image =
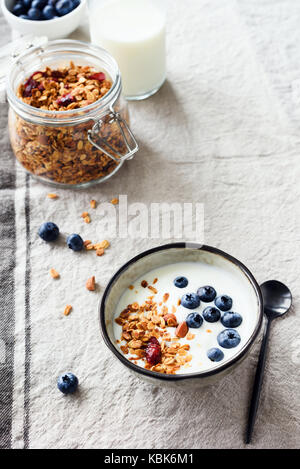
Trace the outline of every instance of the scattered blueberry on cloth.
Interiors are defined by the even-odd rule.
[[[57,225],[55,223],[51,222],[48,222],[44,223],[40,226],[38,234],[39,234],[40,238],[47,242],[52,242],[56,241],[59,235],[59,229]]]
[[[59,376],[58,380],[57,381],[57,386],[60,391],[64,394],[73,394],[77,390],[79,382],[77,377],[72,373],[70,371]]]
[[[73,235],[68,236],[67,240],[67,244],[70,249],[76,252],[82,251],[84,247],[84,242],[80,235],[76,234],[71,234]]]

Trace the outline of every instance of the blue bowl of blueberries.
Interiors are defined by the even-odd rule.
[[[49,40],[62,38],[67,36],[78,27],[82,19],[86,5],[86,0],[1,0],[1,5],[4,16],[11,27],[22,35],[47,36]]]

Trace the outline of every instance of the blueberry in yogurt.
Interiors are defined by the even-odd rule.
[[[222,348],[229,349],[234,348],[238,346],[241,340],[241,338],[238,332],[234,329],[226,329],[219,333],[219,334],[217,338],[218,342],[218,343]]]
[[[203,319],[201,315],[199,313],[193,312],[188,315],[186,319],[186,322],[189,328],[200,328],[203,323]]]
[[[39,233],[40,238],[47,242],[52,242],[56,240],[58,238],[59,234],[59,229],[57,225],[51,222],[45,222],[47,223],[43,223],[39,229],[38,235]]]
[[[213,307],[206,307],[203,312],[203,316],[205,320],[206,321],[210,323],[214,323],[219,321],[221,317],[221,313],[217,308]]]
[[[212,348],[207,351],[207,357],[213,362],[220,362],[224,357],[224,353],[218,348]]]
[[[200,298],[200,300],[206,303],[212,302],[216,297],[216,291],[213,287],[209,286],[204,286],[200,288],[199,288],[197,292]]]
[[[215,303],[216,307],[220,309],[222,311],[229,311],[232,307],[232,299],[227,295],[222,295],[220,296],[219,296],[215,299]]]
[[[222,316],[221,321],[224,326],[228,328],[235,328],[239,326],[242,322],[243,318],[242,317],[239,313],[234,313],[236,312],[228,311],[230,312],[225,312]]]
[[[180,277],[176,277],[174,281],[174,285],[178,288],[184,288],[188,285],[188,281],[186,277],[182,276],[178,276]]]
[[[200,303],[200,299],[198,295],[195,293],[188,293],[184,295],[183,296],[181,300],[181,305],[186,308],[190,309],[194,309],[199,307]]]

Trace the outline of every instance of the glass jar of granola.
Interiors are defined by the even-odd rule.
[[[104,181],[118,171],[126,159],[130,159],[138,149],[138,145],[129,127],[129,116],[126,102],[121,95],[121,76],[116,62],[108,52],[99,47],[77,41],[68,40],[52,41],[45,46],[31,48],[25,53],[19,56],[11,68],[8,78],[7,95],[10,106],[9,115],[9,128],[11,144],[17,159],[26,170],[43,181],[61,186],[81,187]]]

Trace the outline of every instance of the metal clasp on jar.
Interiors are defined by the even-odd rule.
[[[89,142],[99,150],[112,159],[118,163],[125,160],[132,159],[135,153],[139,150],[139,146],[135,138],[126,121],[122,118],[118,112],[111,110],[108,116],[105,117],[110,119],[106,122],[100,119],[96,122],[91,130],[88,130],[88,138]],[[101,129],[103,125],[117,123],[119,129],[124,141],[125,145],[127,149],[127,153],[123,154],[121,153],[108,142],[107,138],[101,135]],[[124,127],[130,138],[131,142],[130,142],[125,133]]]

